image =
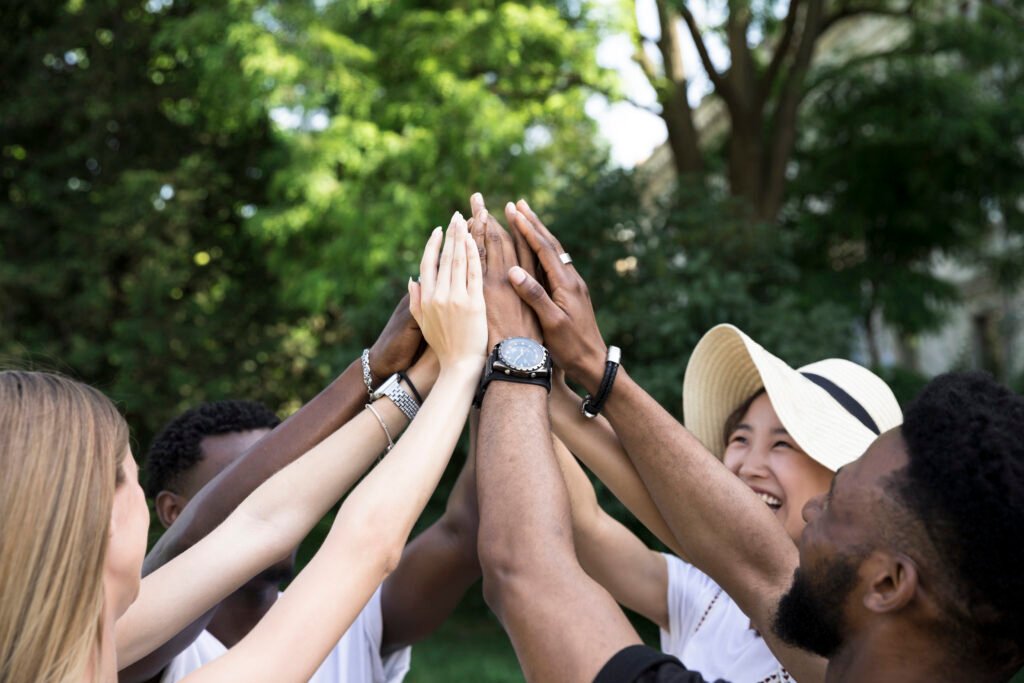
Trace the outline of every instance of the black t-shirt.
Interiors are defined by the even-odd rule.
[[[688,671],[677,658],[643,645],[632,645],[618,652],[608,661],[595,678],[594,683],[709,683],[698,673]],[[719,680],[714,683],[728,683]]]

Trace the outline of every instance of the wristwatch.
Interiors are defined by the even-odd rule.
[[[495,346],[487,360],[474,404],[477,408],[481,405],[484,393],[489,383],[496,380],[538,385],[544,387],[549,393],[551,388],[551,358],[546,348],[535,340],[523,337],[511,337],[502,341]]]
[[[419,407],[417,401],[404,390],[401,385],[401,375],[397,373],[390,377],[376,390],[371,395],[372,402],[386,396],[402,411],[411,422],[417,414]]]

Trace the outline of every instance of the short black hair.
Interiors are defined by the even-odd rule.
[[[956,607],[949,616],[954,632],[967,640],[959,642],[967,657],[997,669],[1020,666],[1024,657],[1024,399],[982,372],[963,372],[944,374],[931,381],[907,408],[901,430],[908,452],[909,464],[893,478],[891,489],[898,501],[921,523],[940,566],[928,568],[943,575],[940,583],[949,585]]]
[[[266,428],[271,430],[280,423],[280,419],[266,406],[255,401],[226,400],[201,404],[187,411],[168,423],[154,439],[147,453],[145,466],[146,494],[153,499],[160,491],[173,489],[178,476],[192,467],[202,458],[200,443],[204,437]]]

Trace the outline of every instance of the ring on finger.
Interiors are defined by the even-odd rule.
[[[561,252],[558,257],[562,264],[567,265],[571,264],[573,261],[572,257],[566,252]]]

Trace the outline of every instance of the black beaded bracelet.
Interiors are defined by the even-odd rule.
[[[408,386],[411,392],[415,398],[418,404],[422,406],[423,400],[420,394],[411,380],[408,376],[403,370],[398,373],[400,379],[405,382]]]
[[[592,419],[598,415],[610,393],[621,361],[621,348],[614,346],[609,346],[607,356],[605,371],[600,385],[596,393],[596,397],[589,394],[584,398],[581,404],[581,411],[584,416]]]

